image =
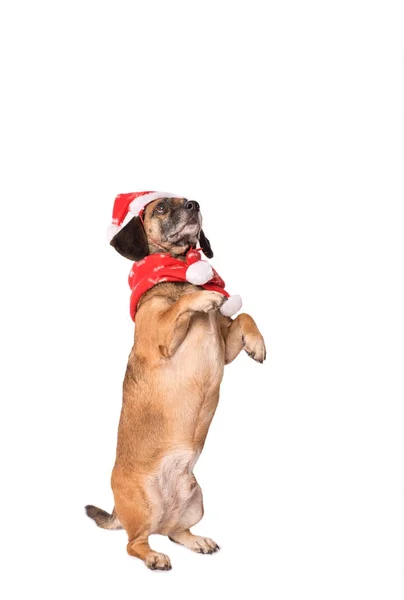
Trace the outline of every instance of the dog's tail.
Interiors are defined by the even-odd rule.
[[[122,529],[122,526],[117,516],[114,508],[111,514],[97,507],[88,504],[85,508],[87,516],[94,520],[98,527],[105,529],[111,530],[115,530]]]

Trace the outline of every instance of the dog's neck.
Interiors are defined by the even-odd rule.
[[[182,261],[186,261],[186,255],[192,247],[191,244],[180,245],[176,246],[170,246],[170,248],[166,248],[162,245],[158,245],[153,242],[149,240],[149,255],[161,253],[163,251],[171,255],[172,257]]]

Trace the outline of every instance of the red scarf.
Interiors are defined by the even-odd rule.
[[[187,282],[186,276],[186,272],[189,266],[194,263],[201,260],[200,250],[191,249],[187,254],[185,263],[179,260],[166,253],[159,253],[150,255],[141,260],[134,263],[129,275],[128,281],[131,289],[130,310],[131,317],[135,321],[138,304],[143,294],[157,284],[163,282]],[[206,290],[219,292],[227,298],[230,296],[225,289],[225,283],[213,269],[214,277],[208,282],[200,286]]]

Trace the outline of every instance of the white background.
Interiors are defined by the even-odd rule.
[[[402,224],[403,3],[390,1],[172,1],[72,2],[3,2],[0,15],[1,75],[1,318],[1,421],[2,581],[4,598],[230,598],[234,596],[275,599],[397,600],[402,597],[402,432]],[[226,369],[221,402],[196,472],[204,491],[206,515],[196,531],[215,538],[223,549],[215,556],[198,556],[159,537],[152,546],[170,555],[174,569],[169,573],[150,573],[141,562],[127,556],[125,533],[100,531],[83,515],[85,503],[112,509],[109,475],[113,464],[123,376],[133,336],[126,278],[131,265],[110,248],[104,239],[116,193],[147,189],[172,191],[199,200],[215,255],[213,263],[233,293],[239,293],[265,335],[270,357],[263,367],[244,355]]]

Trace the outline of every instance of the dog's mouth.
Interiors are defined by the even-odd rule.
[[[178,241],[181,234],[198,234],[201,227],[200,213],[197,213],[189,218],[178,230],[168,235],[169,241]]]

